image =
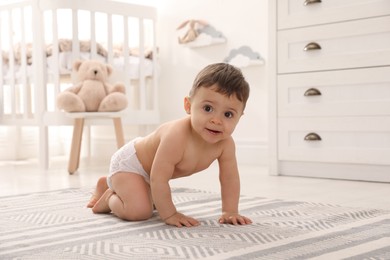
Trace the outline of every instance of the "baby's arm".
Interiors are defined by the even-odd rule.
[[[200,225],[198,221],[192,218],[178,212],[172,201],[171,190],[169,185],[169,181],[172,177],[178,158],[181,158],[180,149],[171,142],[167,140],[162,139],[156,153],[151,172],[151,190],[154,203],[159,214],[163,221],[167,224],[179,227],[185,226],[188,227]]]
[[[181,213],[177,212],[176,208],[173,203],[172,200],[170,187],[168,182],[169,180],[164,179],[162,176],[165,172],[163,168],[159,167],[158,173],[154,174],[159,176],[151,179],[151,187],[153,200],[156,207],[162,220],[167,224],[179,227],[185,226],[188,227],[200,225],[198,221]]]
[[[220,175],[219,175],[221,186],[222,208],[222,214],[219,220],[220,223],[227,223],[236,225],[239,224],[243,225],[252,223],[252,221],[248,218],[239,214],[238,209],[240,193],[240,181],[236,158],[235,155],[235,146],[232,138],[228,143],[222,154],[218,160],[219,164]]]

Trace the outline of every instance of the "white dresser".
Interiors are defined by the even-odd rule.
[[[390,0],[269,0],[270,18],[269,34],[270,38],[269,53],[270,136],[271,161],[270,166],[271,174],[390,182]]]

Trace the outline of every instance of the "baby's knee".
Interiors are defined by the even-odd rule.
[[[145,208],[140,208],[128,210],[125,213],[123,217],[124,220],[133,221],[139,221],[146,220],[152,217],[153,213],[152,209],[144,207]]]
[[[97,182],[97,186],[107,186],[107,177],[103,176],[105,177],[100,177]]]

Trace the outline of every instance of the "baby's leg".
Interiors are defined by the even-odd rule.
[[[111,212],[121,219],[133,221],[145,220],[151,217],[153,212],[153,205],[151,195],[150,187],[148,183],[146,183],[143,177],[137,174],[129,173],[122,173],[115,173],[111,178],[111,182],[115,193],[111,195],[108,200],[108,205],[111,210]]]
[[[111,211],[108,202],[110,198],[114,193],[111,189],[107,189],[97,202],[95,204],[92,208],[92,211],[95,213],[110,213]]]
[[[96,187],[95,193],[92,196],[88,204],[87,205],[88,208],[92,208],[102,196],[108,188],[107,182],[107,178],[105,177],[100,177],[98,181]]]

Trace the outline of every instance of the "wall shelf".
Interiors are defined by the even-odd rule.
[[[200,34],[197,38],[197,39],[193,41],[182,45],[191,48],[197,48],[204,47],[221,44],[226,43],[226,38],[214,38],[204,34]]]

